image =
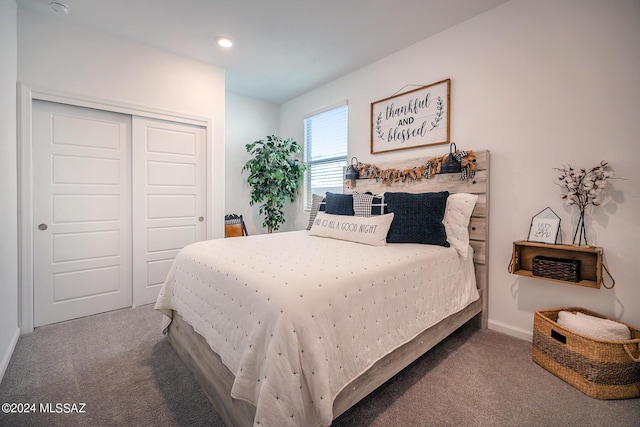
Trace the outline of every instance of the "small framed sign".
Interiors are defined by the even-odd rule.
[[[450,92],[451,80],[447,79],[436,83],[420,87],[416,89],[371,103],[371,154],[439,144],[448,144],[450,140]]]
[[[560,228],[560,219],[551,208],[547,208],[537,214],[532,218],[528,237],[528,241],[533,242],[552,244],[556,244],[556,243]]]

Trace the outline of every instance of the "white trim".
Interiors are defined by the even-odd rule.
[[[205,193],[207,209],[207,239],[213,238],[213,208],[209,194],[212,188],[213,119],[115,101],[59,92],[47,89],[29,87],[22,83],[18,83],[18,210],[18,254],[19,304],[18,309],[19,333],[26,334],[34,330],[33,294],[33,234],[32,199],[33,195],[32,180],[32,100],[41,100],[126,114],[133,116],[145,117],[200,126],[204,127],[206,132],[206,145],[205,154],[206,158],[207,180],[205,187]]]
[[[492,320],[488,320],[488,329],[493,330],[521,339],[531,342],[533,337],[533,332],[529,331],[506,324]]]
[[[207,118],[195,116],[189,114],[169,111],[159,109],[120,102],[66,93],[45,89],[29,87],[31,93],[32,99],[54,102],[71,105],[96,109],[125,114],[171,121],[178,121],[182,123],[203,126],[211,121]]]
[[[18,322],[22,333],[32,332],[34,327],[33,310],[33,224],[32,197],[33,193],[32,182],[32,146],[31,142],[32,126],[32,95],[31,90],[22,84],[19,84],[18,93],[18,181],[18,250],[19,260],[18,267],[19,293]]]
[[[20,329],[16,327],[12,338],[5,354],[4,354],[0,363],[0,384],[3,379],[16,346],[18,340],[20,335]]]

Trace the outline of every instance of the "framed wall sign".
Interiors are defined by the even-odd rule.
[[[439,144],[448,144],[450,140],[450,91],[451,81],[449,79],[428,85],[397,95],[371,103],[371,154]]]
[[[560,219],[551,208],[547,208],[535,215],[532,219],[529,232],[528,241],[533,242],[552,244],[556,244],[556,243],[560,228]]]

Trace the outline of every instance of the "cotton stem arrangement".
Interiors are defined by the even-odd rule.
[[[578,225],[574,234],[574,244],[582,244],[583,238],[586,245],[584,218],[585,209],[590,205],[599,206],[602,202],[602,194],[604,190],[608,185],[607,180],[614,175],[607,162],[603,160],[600,164],[590,169],[575,169],[569,165],[566,165],[561,168],[554,168],[560,172],[557,184],[562,188],[563,192],[561,196],[567,206],[577,206],[580,214]]]

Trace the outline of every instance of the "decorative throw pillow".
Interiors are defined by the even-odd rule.
[[[371,209],[371,215],[382,215],[388,212],[386,210],[386,205],[384,197],[384,194],[380,195],[374,195],[372,202]]]
[[[370,192],[362,193],[353,192],[353,207],[355,216],[361,216],[365,217],[377,215],[382,215],[386,213],[386,204],[384,200],[384,194],[380,195],[374,195]]]
[[[465,260],[467,257],[467,250],[469,242],[469,237],[468,228],[471,216],[475,206],[478,196],[474,194],[463,193],[450,194],[447,200],[443,222],[445,226],[447,240]]]
[[[351,194],[343,194],[327,192],[325,197],[326,203],[326,213],[336,215],[343,215],[354,216],[353,203],[353,198]]]
[[[429,193],[385,193],[385,201],[387,205],[387,212],[394,213],[395,215],[387,236],[387,243],[414,243],[429,244],[450,247],[443,222],[447,199],[449,195],[448,191]]]
[[[325,204],[324,197],[319,195],[313,194],[312,196],[312,200],[309,220],[307,230],[310,230],[314,221],[318,211],[325,211]]]
[[[339,215],[333,215],[322,212],[318,212],[317,216],[309,233],[311,235],[349,241],[359,243],[376,246],[381,246],[386,245],[386,239],[389,228],[395,215],[390,214],[368,217],[362,217]]]
[[[370,217],[372,213],[372,202],[374,197],[372,194],[364,193],[357,193],[357,192],[353,194],[353,208],[355,216],[362,217]]]

